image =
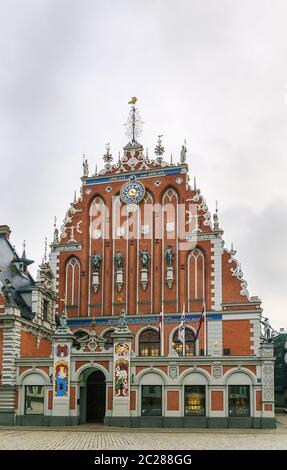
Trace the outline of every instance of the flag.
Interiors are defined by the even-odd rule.
[[[178,332],[178,337],[179,341],[181,341],[184,345],[185,341],[185,304],[183,307],[182,317],[181,315],[181,320]]]
[[[163,356],[164,354],[164,317],[163,306],[162,304],[162,309],[160,313],[159,327],[160,337],[160,355]]]
[[[206,307],[205,301],[204,303],[203,301],[203,305],[201,314],[199,322],[199,324],[195,337],[195,341],[198,338],[200,331],[202,323],[205,321]]]

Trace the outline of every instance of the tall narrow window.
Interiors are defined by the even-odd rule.
[[[44,300],[43,305],[43,317],[44,321],[48,321],[49,319],[49,302],[46,300]]]
[[[80,302],[80,261],[75,257],[71,257],[66,266],[66,300],[67,306],[69,310],[74,309],[79,312]]]
[[[142,404],[141,411],[142,416],[162,416],[162,385],[143,385],[141,390],[142,394],[142,398],[141,403]]]
[[[188,259],[188,298],[189,302],[192,301],[202,301],[205,297],[205,276],[204,255],[202,251],[197,248],[190,252]]]
[[[229,409],[229,416],[234,417],[246,417],[250,416],[250,385],[231,385],[228,387]]]

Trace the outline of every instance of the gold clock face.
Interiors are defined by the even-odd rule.
[[[122,187],[120,192],[120,196],[122,201],[127,204],[139,204],[139,203],[143,198],[145,194],[145,189],[142,183],[135,181],[135,179],[132,179]]]
[[[137,195],[137,190],[134,188],[130,189],[128,192],[129,196],[134,197]]]

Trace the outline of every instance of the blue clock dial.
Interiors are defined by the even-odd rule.
[[[121,188],[120,195],[122,201],[127,204],[138,204],[143,198],[145,194],[145,190],[144,186],[140,183],[132,180],[127,183]]]

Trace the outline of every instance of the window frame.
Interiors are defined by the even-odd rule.
[[[163,415],[163,389],[164,389],[162,385],[156,384],[154,385],[145,384],[141,385],[141,404],[140,402],[141,407],[140,414],[142,417],[148,416],[149,417],[162,417]],[[160,413],[144,413],[143,410],[144,408],[143,403],[143,399],[147,399],[149,397],[144,397],[144,388],[148,388],[147,387],[151,388],[151,387],[155,388],[160,389]]]
[[[207,386],[203,384],[188,384],[184,385],[183,397],[184,411],[184,416],[187,417],[206,417],[207,415]],[[186,394],[187,388],[194,388],[194,392],[192,393],[200,393],[199,388],[204,389],[204,404],[203,413],[199,413],[193,412],[187,413],[186,408]],[[198,390],[195,389],[197,388]]]
[[[228,417],[233,418],[241,418],[239,417],[247,418],[251,417],[251,386],[246,384],[239,385],[235,384],[230,384],[232,385],[228,385]],[[230,392],[231,387],[236,388],[248,388],[248,395],[247,393],[248,401],[248,414],[236,413],[231,413],[231,408],[235,405],[231,405],[231,401]],[[245,398],[241,398],[241,400],[243,399]]]

